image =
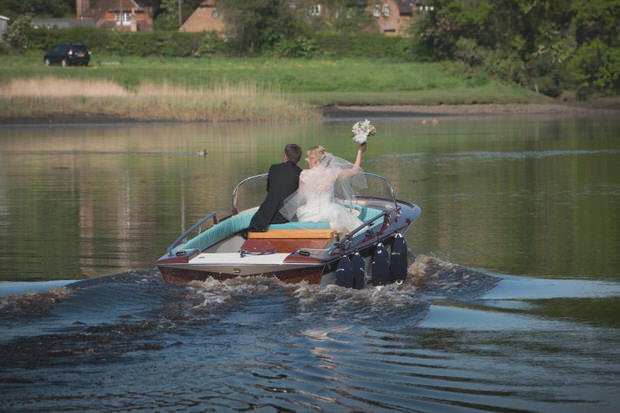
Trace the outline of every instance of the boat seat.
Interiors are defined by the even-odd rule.
[[[331,229],[269,229],[264,232],[248,232],[248,239],[330,239],[335,235],[335,230]]]
[[[185,250],[197,249],[201,251],[225,239],[231,235],[247,229],[253,216],[256,211],[249,211],[232,216],[216,225],[202,232],[192,239],[174,249],[173,252]],[[329,222],[290,222],[282,224],[273,224],[268,227],[268,232],[274,230],[330,230],[330,226]],[[362,207],[356,205],[352,206],[360,212],[359,218],[364,221],[381,213],[378,209],[370,207]],[[316,237],[316,239],[326,239],[328,235],[324,233],[323,237]],[[381,221],[377,221],[371,228],[381,224]],[[295,239],[292,236],[288,236],[283,238]],[[366,231],[365,228],[360,234]]]

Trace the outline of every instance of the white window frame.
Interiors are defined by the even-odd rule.
[[[313,16],[320,16],[321,14],[321,5],[319,4],[314,5],[310,6],[310,15]]]
[[[131,11],[123,11],[122,14],[122,22],[121,19],[121,13],[119,12],[115,13],[115,18],[116,24],[117,26],[124,25],[122,26],[127,26],[131,25],[132,14]]]
[[[378,18],[381,16],[381,7],[379,4],[375,4],[373,8],[373,17]]]
[[[384,17],[389,17],[390,15],[390,8],[388,4],[386,3],[384,3],[382,9],[382,13]]]
[[[123,25],[126,26],[131,25],[132,17],[132,13],[129,11],[124,11],[123,14]]]

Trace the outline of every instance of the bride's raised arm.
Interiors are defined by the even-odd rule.
[[[362,157],[363,152],[365,152],[367,147],[366,143],[364,143],[359,146],[355,162],[352,168],[346,169],[341,170],[338,176],[340,178],[348,178],[353,176],[359,173],[361,169],[360,167],[361,163]]]

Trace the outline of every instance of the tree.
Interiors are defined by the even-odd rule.
[[[19,16],[28,14],[32,16],[49,17],[75,17],[75,0],[3,0],[0,9],[1,13],[14,20]]]
[[[189,17],[199,6],[203,0],[151,0],[149,3],[153,8],[155,20],[154,22],[155,30],[179,30],[179,3],[182,9],[181,12],[182,22],[186,21]]]
[[[570,85],[571,76],[578,84],[581,97],[587,95],[588,91],[613,92],[618,90],[618,32],[617,17],[620,13],[620,2],[613,0],[430,0],[427,4],[435,10],[423,16],[412,28],[414,36],[414,50],[423,57],[434,59],[448,59],[461,60],[474,68],[482,69],[501,78],[516,82],[523,86],[554,96],[558,95]]]
[[[8,43],[13,49],[18,50],[23,50],[27,48],[28,44],[28,33],[32,26],[32,18],[28,15],[17,17],[14,21],[8,28],[5,34],[4,32],[4,37]]]
[[[216,0],[217,7],[222,10],[222,14],[229,28],[229,38],[232,49],[244,53],[259,53],[271,49],[282,39],[292,39],[296,38],[304,33],[304,28],[299,16],[297,8],[292,8],[287,0]]]

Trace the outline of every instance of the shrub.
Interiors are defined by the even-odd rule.
[[[376,33],[347,33],[321,32],[315,34],[314,37],[318,45],[319,53],[330,56],[345,57],[389,57],[403,59],[411,59],[412,55],[409,49],[411,45],[410,39],[399,37],[390,37]]]
[[[311,57],[316,54],[318,48],[318,44],[315,39],[308,37],[304,35],[300,35],[293,39],[282,39],[274,46],[273,53],[279,57]]]
[[[17,18],[8,28],[4,36],[11,48],[16,49],[21,51],[26,50],[28,46],[29,36],[30,29],[32,25],[32,19],[29,15],[25,15]]]
[[[595,92],[607,95],[619,92],[620,86],[620,51],[616,48],[610,47],[599,39],[596,39],[581,46],[577,51],[569,63],[569,69],[570,73],[577,83],[577,90],[578,96],[583,98]]]

